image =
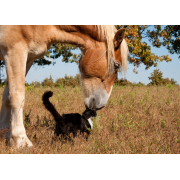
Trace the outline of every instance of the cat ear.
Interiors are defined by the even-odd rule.
[[[89,110],[88,106],[85,104],[86,110]]]

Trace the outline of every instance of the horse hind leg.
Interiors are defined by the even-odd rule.
[[[0,131],[2,132],[4,132],[2,131],[6,129],[9,131],[4,131],[6,133],[0,134],[4,137],[7,138],[8,142],[10,139],[10,124],[11,112],[11,108],[9,98],[9,88],[8,83],[6,80],[6,85],[3,93],[2,104],[0,115]]]
[[[26,52],[26,49],[21,48],[23,49],[13,49],[7,53],[5,60],[7,76],[9,89],[9,99],[11,107],[11,117],[12,115],[11,123],[10,127],[11,127],[10,139],[10,143],[12,146],[16,146],[17,148],[26,146],[31,147],[32,145],[31,141],[28,139],[23,123],[23,110],[25,98],[25,78],[26,68],[27,54],[22,52]]]

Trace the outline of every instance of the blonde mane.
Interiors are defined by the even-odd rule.
[[[107,42],[108,61],[108,65],[109,71],[111,71],[113,67],[113,61],[115,58],[114,50],[114,46],[113,41],[116,30],[117,31],[114,25],[97,25],[98,33],[103,36],[104,36]],[[121,70],[125,71],[124,72],[124,76],[126,74],[127,66],[128,53],[129,53],[128,47],[126,42],[125,39],[122,41],[121,48],[121,53],[122,65]]]
[[[108,62],[108,67],[110,72],[112,68],[112,61],[115,57],[114,52],[114,48],[113,39],[116,31],[117,31],[115,27],[116,26],[108,25],[97,25],[97,28],[100,35],[104,36],[107,42],[107,46]]]
[[[121,71],[125,72],[124,73],[125,78],[126,76],[127,66],[127,62],[129,54],[129,51],[128,46],[124,38],[121,44],[121,48],[120,46],[121,50],[121,54],[122,64]]]

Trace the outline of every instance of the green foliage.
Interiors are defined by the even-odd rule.
[[[64,88],[67,86],[73,87],[74,88],[80,86],[81,82],[80,74],[76,74],[76,76],[67,76],[66,74],[64,78],[58,78],[54,83],[54,81],[51,75],[50,76],[49,78],[46,78],[40,83],[36,81],[31,83],[32,84],[25,83],[25,89],[26,91],[31,90],[35,88],[44,87],[53,87]],[[158,71],[160,70],[155,70],[152,74],[151,72],[151,77],[148,78],[152,81],[148,84],[148,86],[157,85],[163,85],[167,87],[167,88],[171,88],[175,85],[177,85],[177,81],[176,81],[173,79],[169,80],[169,78],[167,78],[163,79],[162,72]],[[142,87],[146,86],[143,82],[133,83],[127,80],[128,79],[124,79],[120,78],[122,79],[116,79],[113,85],[114,88],[119,87],[125,88],[129,86],[136,87]],[[121,102],[120,104],[122,104]]]
[[[150,34],[152,32],[154,32],[154,30],[156,27],[157,26],[138,25],[125,25],[124,27],[126,30],[125,35],[126,33],[126,37],[125,38],[129,48],[129,62],[133,64],[137,67],[142,63],[146,66],[146,69],[150,68],[152,66],[156,67],[158,64],[158,62],[166,61],[167,62],[171,61],[172,59],[167,55],[158,56],[153,53],[151,53],[151,48],[144,40],[145,37],[147,39],[151,42],[153,38]],[[116,26],[117,29],[121,28],[121,26],[117,25]],[[134,70],[137,73],[136,67]],[[153,42],[152,45],[154,46]]]
[[[26,91],[34,89],[35,86],[32,84],[31,84],[27,86],[26,84],[25,88],[25,92]]]
[[[157,70],[154,70],[150,77],[148,77],[151,82],[147,85],[165,85],[169,84],[176,85],[177,83],[178,82],[173,79],[169,80],[169,78],[163,78],[163,74],[159,69],[155,69]]]
[[[171,84],[167,84],[166,87],[168,88],[172,88],[174,86]]]
[[[146,85],[140,82],[136,85],[139,87],[145,86]]]
[[[43,85],[41,86],[46,86],[53,87],[53,86],[62,88],[66,86],[70,86],[72,87],[79,86],[80,84],[80,76],[78,73],[77,75],[73,77],[74,76],[67,76],[66,74],[64,78],[58,78],[55,82],[54,84],[52,77],[50,75],[50,78],[45,78],[41,84]]]
[[[114,83],[115,85],[120,86],[136,86],[141,87],[146,85],[140,82],[138,83],[133,83],[127,80],[128,79],[124,79],[120,78],[122,79],[116,79]]]
[[[171,80],[170,80],[172,85],[177,85],[177,81],[175,81],[172,77]]]
[[[150,84],[155,85],[161,85],[163,81],[163,74],[160,70],[159,72],[159,69],[155,69],[157,70],[154,70],[153,74],[152,72],[150,77],[149,78],[148,76],[149,80],[151,80]]]
[[[33,84],[31,85],[34,85],[34,87],[41,87],[41,83],[36,81],[31,83]]]
[[[123,86],[132,85],[132,83],[126,79],[121,79],[123,78],[119,79],[116,79],[114,83],[116,85]]]
[[[34,65],[36,64],[41,66],[53,64],[54,66],[55,62],[56,61],[50,61],[46,60],[46,56],[48,58],[54,59],[54,60],[62,56],[62,62],[68,63],[68,62],[72,63],[74,62],[78,63],[79,59],[81,56],[81,54],[77,54],[73,51],[78,49],[79,48],[74,45],[58,43],[57,44],[53,44],[48,51],[45,56],[45,57],[42,58],[38,60],[34,61]]]
[[[72,76],[68,77],[69,76],[65,75],[65,84],[66,86],[70,86],[74,87],[78,85],[80,85],[80,75],[77,75],[73,78]]]
[[[55,59],[61,56],[62,54],[63,60],[62,58],[62,62],[66,62],[66,63],[70,62],[70,63],[74,62],[78,63],[79,57],[80,59],[80,54],[76,54],[72,51],[78,49],[76,46],[68,44],[64,44],[58,43],[59,44],[55,44],[51,47],[50,52],[54,53],[53,54],[49,56],[54,59]]]
[[[46,78],[42,81],[41,85],[43,86],[47,86],[52,87],[54,86],[53,80],[51,74],[49,78]]]
[[[55,87],[64,87],[65,85],[65,79],[63,78],[58,78],[55,82]]]
[[[152,31],[148,31],[147,35],[148,35],[150,41],[152,42],[153,46],[158,47],[165,46],[169,51],[172,54],[177,53],[175,54],[180,54],[180,25],[168,25],[163,28],[162,27],[161,25],[157,25],[159,26],[154,26],[154,30]],[[180,56],[179,57],[180,59]]]

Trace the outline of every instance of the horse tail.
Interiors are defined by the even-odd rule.
[[[122,69],[120,69],[124,72],[124,76],[126,76],[127,66],[127,62],[129,54],[129,51],[128,46],[124,38],[121,44],[121,48],[120,46],[121,50],[121,54],[122,64]]]
[[[49,98],[53,96],[53,92],[51,91],[47,91],[43,94],[42,99],[43,103],[46,109],[51,113],[54,118],[56,122],[62,118],[55,108],[53,104],[49,101]]]

